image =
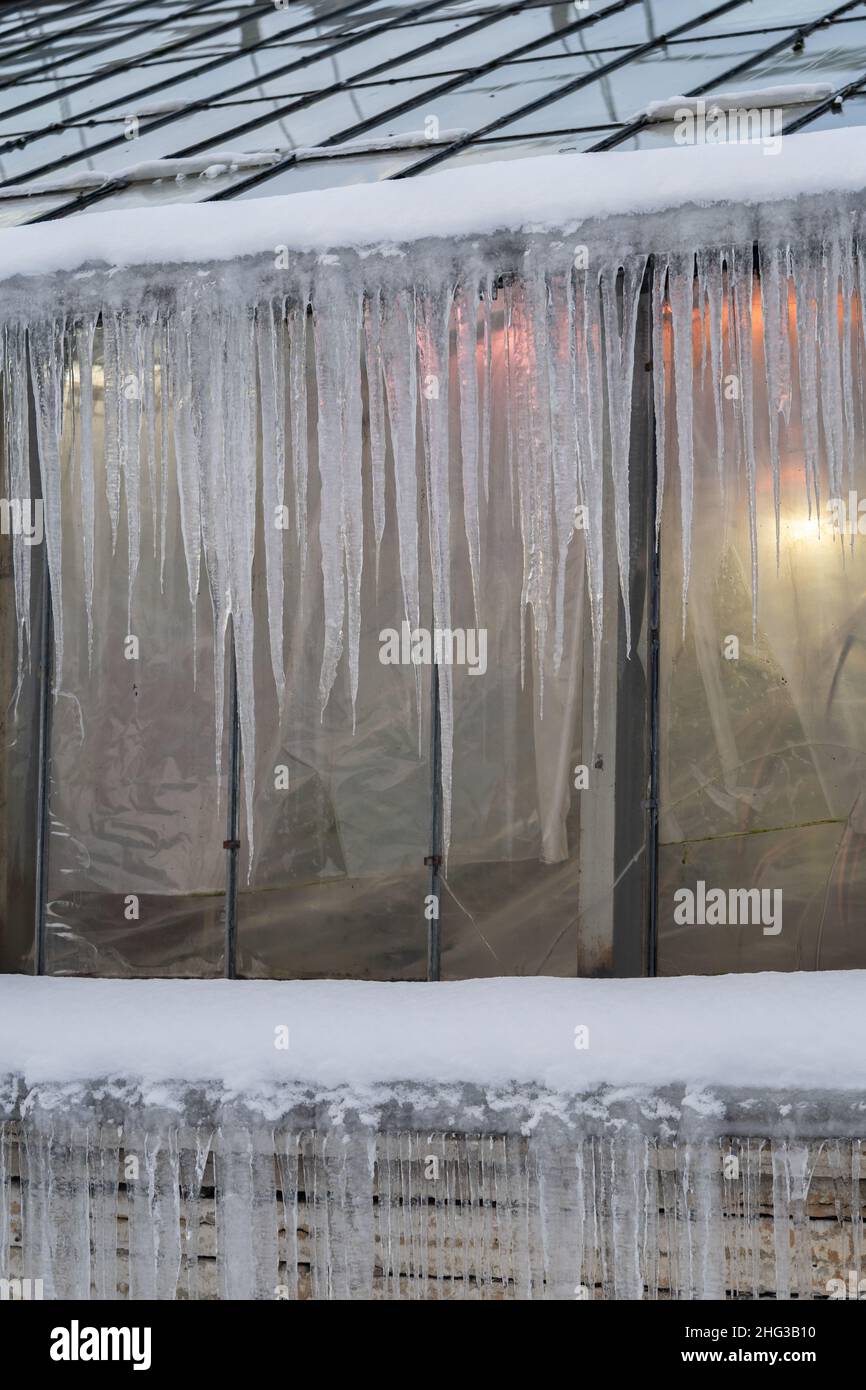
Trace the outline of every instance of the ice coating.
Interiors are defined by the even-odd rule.
[[[830,1277],[864,1277],[861,1185],[866,1137],[862,1060],[866,1030],[862,970],[658,979],[507,978],[441,983],[0,978],[0,1240],[5,1276],[41,1278],[48,1298],[316,1298],[423,1297],[610,1298],[828,1297]],[[292,1049],[282,1053],[271,1045],[274,1020],[291,1019]],[[578,1053],[572,1045],[576,1017],[590,1030],[593,1047]]]
[[[539,1299],[691,1300],[854,1297],[863,1271],[859,1195],[865,1140],[811,1142],[798,1136],[662,1139],[631,1125],[612,1134],[586,1134],[548,1117],[526,1134],[511,1131],[505,1097],[500,1097],[496,1128],[466,1135],[439,1127],[375,1129],[367,1112],[324,1125],[304,1114],[255,1123],[245,1113],[181,1125],[173,1115],[130,1108],[120,1126],[87,1115],[75,1125],[39,1099],[24,1123],[0,1122],[0,1240],[11,1255],[6,1277],[38,1281],[43,1299],[105,1300],[244,1299],[262,1300]],[[810,1220],[809,1205],[827,1201],[832,1196],[819,1221]]]
[[[269,661],[281,710],[287,698],[283,619],[304,591],[310,523],[317,527],[323,614],[319,703],[324,711],[344,662],[353,708],[359,689],[364,559],[373,567],[389,527],[395,526],[403,618],[451,629],[455,554],[465,553],[476,621],[484,623],[485,537],[491,494],[511,493],[518,547],[506,560],[520,567],[521,642],[528,641],[541,713],[543,671],[559,668],[568,621],[565,570],[576,528],[583,533],[594,663],[594,726],[598,715],[600,651],[617,598],[605,584],[605,543],[615,548],[621,596],[628,597],[634,527],[629,504],[631,467],[646,467],[645,450],[634,449],[634,392],[645,382],[654,407],[659,533],[666,464],[678,470],[679,516],[665,516],[665,535],[677,528],[683,553],[683,619],[686,623],[693,518],[694,394],[706,382],[714,403],[716,456],[722,497],[745,478],[750,521],[753,601],[758,590],[758,511],[771,497],[778,535],[780,458],[789,424],[801,431],[807,508],[822,506],[821,488],[842,497],[854,476],[855,425],[862,415],[864,236],[856,206],[802,204],[787,222],[766,210],[727,214],[737,237],[711,240],[712,220],[694,212],[695,246],[683,249],[685,217],[670,224],[669,246],[660,248],[661,224],[647,223],[648,251],[639,247],[643,224],[598,224],[584,245],[542,233],[444,247],[432,239],[403,254],[372,252],[259,261],[154,275],[151,270],[2,286],[1,302],[7,486],[11,496],[28,495],[28,393],[32,379],[60,684],[63,652],[60,471],[66,439],[80,471],[82,604],[93,632],[93,510],[107,511],[114,540],[126,525],[129,608],[133,612],[143,510],[151,509],[164,565],[169,455],[174,457],[193,636],[203,560],[215,621],[216,760],[219,767],[225,709],[223,642],[231,619],[237,660],[247,813],[254,809],[253,572],[256,527],[263,525]],[[446,852],[461,684],[444,665],[439,680]],[[14,542],[16,613],[22,652],[29,640],[31,554],[19,535]],[[104,392],[104,466],[93,459],[96,391]],[[636,330],[643,314],[652,342],[652,363],[635,362]],[[422,606],[422,547],[429,544],[432,589]],[[293,528],[299,564],[287,564],[284,526]],[[364,489],[370,487],[372,525],[364,535]],[[421,671],[415,667],[420,749]],[[95,477],[104,478],[105,499],[94,497]]]

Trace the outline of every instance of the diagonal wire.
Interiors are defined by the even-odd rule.
[[[802,114],[783,127],[782,133],[787,134],[797,132],[831,110],[838,108],[847,99],[861,93],[866,83],[866,71],[854,79],[841,87],[806,113]]]
[[[684,95],[688,98],[697,98],[718,87],[719,83],[727,81],[748,71],[761,61],[783,51],[792,46],[798,46],[817,29],[832,23],[834,19],[863,4],[865,0],[848,0],[811,22],[788,31],[783,38],[716,75]],[[611,149],[645,128],[649,123],[647,117],[641,116],[630,122],[618,132],[592,146],[588,152],[597,152]]]
[[[516,0],[513,4],[500,8],[474,23],[450,34],[442,35],[398,57],[391,56],[349,79],[338,80],[327,87],[294,99],[227,131],[209,135],[206,139],[173,152],[168,158],[180,158],[216,147],[243,134],[345,90],[359,77],[367,77],[457,41],[527,7],[527,0]],[[386,21],[312,55],[307,55],[268,73],[269,79],[307,66],[313,61],[320,61],[355,44],[392,28],[390,21]],[[112,195],[126,186],[125,179],[115,178],[89,193],[29,220],[38,222],[68,215]],[[408,13],[416,15],[441,10],[442,0],[429,0]],[[256,76],[240,83],[221,94],[227,96],[260,83],[261,78]],[[207,106],[207,101],[194,102],[173,114],[176,119]],[[85,153],[89,158],[95,150],[123,142],[122,136],[89,147]],[[171,118],[167,116],[147,125],[147,134]],[[31,173],[3,182],[2,186],[32,178]],[[66,156],[62,163],[79,162],[82,156],[80,151],[73,156]],[[634,4],[638,0],[617,0],[616,8]],[[446,85],[449,89],[465,80],[461,75]],[[402,104],[407,110],[416,103],[409,101]],[[44,166],[42,172],[59,165],[59,160],[51,166]],[[549,36],[533,43],[550,42]],[[288,163],[294,163],[294,156],[288,156]],[[269,167],[277,169],[284,164],[280,163]],[[338,140],[321,142],[325,145]]]
[[[523,117],[542,109],[556,101],[598,81],[604,76],[665,45],[672,37],[744,4],[748,0],[724,0],[724,2],[701,15],[695,16],[665,33],[648,40],[643,44],[572,80],[508,113],[501,116],[392,176],[393,180],[410,177],[435,166],[470,146],[477,140]]]
[[[72,152],[8,179],[0,181],[0,187],[23,182],[88,158],[107,149],[125,145],[125,135],[117,135]],[[386,22],[371,30],[365,30],[340,42],[312,52],[268,72],[265,76],[268,80],[326,59],[378,33],[387,31],[390,25]],[[267,39],[244,49],[240,55],[236,52],[217,58],[193,71],[161,80],[147,89],[126,98],[126,109],[135,111],[135,100],[142,95],[189,79],[224,63],[248,56],[267,44]],[[211,97],[188,102],[148,121],[144,134],[148,135],[166,125],[208,108]],[[262,74],[256,73],[222,92],[224,98],[262,84]],[[338,14],[356,10],[369,4],[371,0],[352,0],[331,14]],[[417,5],[413,13],[422,13],[440,8],[441,0],[426,0],[425,4]],[[284,32],[281,37],[306,29],[320,21],[309,19]],[[91,116],[106,109],[117,109],[119,101],[114,99],[90,111]],[[231,131],[215,137],[219,142],[236,133]],[[110,192],[124,186],[122,181],[113,181]],[[0,146],[0,154],[16,145],[14,141],[7,146]],[[204,147],[213,146],[214,140],[208,140]],[[69,205],[69,211],[78,211],[77,206]],[[60,213],[65,216],[65,204]]]
[[[120,34],[113,33],[94,45],[53,56],[42,68],[28,69],[0,82],[0,91],[26,79],[51,76],[57,68],[87,58],[106,49],[130,41],[130,33],[126,31]],[[141,0],[130,0],[110,11],[101,11],[98,15],[66,32],[62,37],[68,40],[81,33],[101,27],[105,20],[115,20],[141,9]],[[175,13],[168,14],[134,27],[134,37],[162,26],[174,19],[183,17],[214,4],[216,0],[199,0],[199,2]],[[60,35],[53,32],[18,48],[2,52],[3,65],[55,43]]]
[[[601,10],[572,22],[552,35],[541,36],[487,62],[470,69],[420,94],[416,94],[393,106],[340,131],[320,142],[320,148],[327,148],[358,136],[392,118],[426,103],[433,99],[501,68],[506,57],[514,59],[548,44],[557,42],[569,34],[632,6],[639,0],[617,0]],[[234,196],[262,183],[296,164],[297,156],[290,155],[203,201],[220,201]],[[460,38],[483,23],[479,20],[476,25],[439,39],[404,56],[403,61]],[[311,104],[309,98],[273,114],[283,114],[288,110]],[[349,85],[348,80],[335,85],[333,90],[338,91]],[[208,148],[204,145],[185,149],[184,154],[194,153],[198,148]],[[378,69],[384,69],[388,64],[379,64]],[[370,75],[356,73],[356,78]],[[510,9],[523,9],[522,4]]]
[[[371,0],[350,0],[350,2],[322,16],[312,16],[277,35],[264,37],[239,50],[234,48],[180,74],[172,73],[120,98],[111,98],[92,108],[87,114],[94,115],[117,108],[121,100],[132,103],[180,82],[196,78],[266,47],[284,41],[286,37],[318,25],[322,19],[341,15],[368,5]],[[206,30],[190,32],[162,47],[152,56],[163,58],[237,28],[248,21],[273,12],[273,0],[263,0],[243,15],[237,14]],[[61,88],[55,89],[0,112],[0,121],[55,101],[59,101],[121,72],[129,71],[132,63],[125,61],[99,70]],[[65,129],[67,123],[61,120],[35,133],[27,139],[19,139],[0,145],[0,155],[12,149],[22,148],[34,140],[54,134]]]
[[[92,8],[92,0],[75,0],[77,1],[51,13],[50,18],[52,22],[69,18],[80,11]],[[6,40],[13,35],[23,31],[32,31],[34,16],[30,15],[27,19],[0,32],[0,40]]]

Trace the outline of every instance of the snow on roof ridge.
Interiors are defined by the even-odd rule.
[[[836,90],[831,82],[811,83],[798,83],[730,90],[723,89],[707,92],[699,96],[673,95],[667,98],[652,101],[628,118],[631,121],[643,118],[661,123],[674,118],[679,112],[718,109],[784,107],[813,104],[826,99]]]
[[[205,265],[275,252],[274,248],[318,254],[354,249],[362,253],[428,239],[479,237],[504,232],[570,232],[593,220],[663,212],[689,207],[760,207],[808,196],[866,192],[866,128],[855,127],[779,138],[777,145],[735,144],[681,146],[637,152],[572,153],[462,166],[413,180],[392,180],[214,204],[190,203],[92,213],[70,219],[0,230],[0,277],[33,276],[103,265],[113,269],[159,265]],[[683,219],[668,219],[672,235],[681,236]]]
[[[863,1091],[866,1015],[862,1007],[865,971],[827,971],[645,979],[496,978],[445,983],[85,979],[0,975],[0,1074],[22,1077],[26,1085],[74,1083],[113,1076],[157,1088],[165,1082],[211,1083],[241,1092],[294,1081],[314,1087],[366,1087],[399,1083],[504,1086],[538,1085],[569,1096],[604,1086],[719,1086]],[[290,1027],[291,1050],[274,1048],[277,1025]]]
[[[204,175],[215,168],[222,170],[253,169],[275,162],[289,151],[280,149],[246,152],[223,149],[210,149],[204,153],[194,156],[157,158],[138,162],[112,170],[87,169],[46,176],[42,179],[0,186],[0,198],[30,197],[73,190],[97,188],[115,179],[133,182],[154,182],[168,178],[179,180],[192,175]]]

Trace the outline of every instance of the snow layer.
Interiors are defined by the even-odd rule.
[[[56,192],[84,190],[98,187],[110,181],[149,182],[172,178],[177,180],[196,175],[206,175],[214,168],[221,172],[258,168],[277,161],[285,151],[275,150],[248,153],[229,150],[208,150],[204,155],[143,161],[114,170],[84,170],[51,176],[36,181],[13,184],[0,188],[0,197],[12,198]]]
[[[654,101],[632,116],[632,120],[644,116],[649,120],[660,123],[673,119],[683,111],[697,112],[718,109],[725,111],[741,108],[750,109],[782,108],[816,103],[829,97],[835,89],[831,83],[789,84],[747,89],[711,91],[697,97],[678,95]]]
[[[692,205],[764,204],[811,195],[860,192],[866,187],[866,142],[862,128],[783,137],[780,153],[768,158],[762,147],[741,144],[682,147],[649,151],[559,155],[454,169],[417,180],[366,184],[218,205],[182,205],[99,213],[76,219],[0,231],[0,277],[73,270],[93,263],[119,267],[165,263],[196,264],[272,252],[275,246],[316,253],[342,246],[367,248],[404,243],[427,237],[455,238],[512,230],[566,230],[592,219],[655,212]]]
[[[644,980],[491,979],[448,983],[141,981],[0,977],[0,1073],[20,1076],[28,1088],[113,1077],[142,1083],[157,1094],[163,1082],[212,1083],[245,1097],[286,1082],[321,1090],[342,1087],[359,1093],[373,1086],[401,1083],[441,1086],[462,1083],[486,1087],[533,1086],[575,1096],[604,1086],[768,1088],[772,1090],[862,1090],[866,1084],[866,971]],[[588,1029],[588,1047],[576,1046],[576,1029]],[[280,1028],[288,1028],[289,1048],[275,1045]]]

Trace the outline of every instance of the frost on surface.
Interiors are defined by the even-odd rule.
[[[631,516],[631,469],[647,467],[646,450],[633,447],[643,384],[655,410],[658,536],[666,468],[676,470],[679,515],[664,518],[683,555],[683,623],[687,621],[696,451],[694,394],[711,389],[721,502],[744,487],[751,519],[753,599],[757,600],[759,507],[773,506],[778,537],[781,450],[800,431],[806,511],[845,494],[855,473],[855,432],[862,417],[864,251],[857,219],[830,211],[768,221],[765,236],[708,240],[706,220],[693,247],[675,218],[642,247],[640,226],[598,237],[581,259],[569,239],[530,233],[488,248],[425,242],[400,255],[295,256],[280,270],[258,264],[194,274],[129,272],[74,279],[48,294],[3,288],[2,322],[5,467],[8,495],[29,497],[31,393],[55,618],[57,685],[63,684],[63,580],[79,589],[91,654],[100,598],[93,576],[103,516],[114,547],[123,533],[131,628],[143,534],[151,533],[164,578],[167,514],[179,510],[193,643],[198,593],[205,584],[213,607],[217,762],[226,710],[224,639],[232,624],[237,661],[248,814],[254,800],[254,674],[266,652],[281,713],[291,696],[286,631],[315,579],[322,599],[309,640],[320,644],[319,708],[324,711],[339,680],[354,719],[368,633],[364,594],[377,591],[383,542],[396,530],[401,618],[412,628],[484,621],[498,565],[514,566],[523,671],[532,669],[539,714],[544,715],[542,674],[560,671],[572,602],[565,578],[576,530],[585,554],[594,672],[586,672],[598,719],[600,652],[622,599],[626,649],[641,636],[631,631],[631,559],[643,518]],[[462,697],[467,686],[444,664],[439,678],[446,850]],[[19,656],[29,649],[31,551],[19,534],[13,541]],[[510,498],[515,544],[490,554],[492,499]],[[68,453],[81,527],[61,540],[61,481]],[[257,534],[262,536],[265,632],[253,634]],[[652,363],[634,361],[641,314],[652,344]],[[615,555],[620,595],[604,582]],[[415,666],[420,748],[422,674]],[[95,422],[104,413],[102,456]]]
[[[516,1300],[838,1298],[864,1276],[860,1190],[864,1140],[661,1134],[621,1117],[615,1133],[597,1124],[574,1128],[549,1114],[527,1134],[511,1128],[504,1110],[498,1127],[466,1132],[376,1126],[352,1113],[333,1125],[311,1126],[309,1112],[269,1120],[231,1112],[199,1119],[130,1108],[122,1124],[68,1115],[37,1103],[24,1121],[0,1121],[0,1254],[5,1278],[39,1280],[43,1299],[154,1300],[196,1299],[313,1300],[512,1299]],[[809,1205],[822,1204],[821,1220],[810,1220]]]

